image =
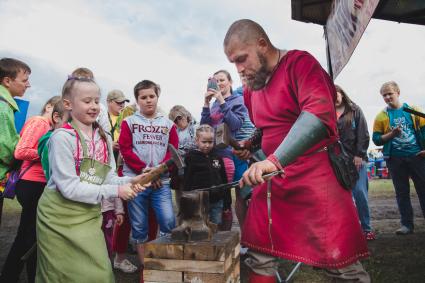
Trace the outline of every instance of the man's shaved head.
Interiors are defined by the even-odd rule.
[[[266,39],[267,43],[271,45],[270,41],[267,35],[262,27],[257,23],[251,20],[247,19],[242,19],[233,23],[229,28],[227,32],[223,44],[225,49],[229,44],[232,39],[237,39],[244,44],[248,44],[256,41],[261,38]]]
[[[263,88],[266,84],[276,64],[280,59],[280,51],[273,46],[263,28],[257,23],[248,19],[242,19],[233,23],[228,30],[223,43],[224,47],[224,51],[228,59],[232,63],[234,63],[239,74],[246,79],[246,84],[249,89],[258,90]]]

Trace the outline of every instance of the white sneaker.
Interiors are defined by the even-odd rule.
[[[135,272],[138,268],[127,259],[122,260],[124,261],[118,262],[117,262],[115,258],[114,261],[114,268],[116,269],[120,269],[122,272],[127,273],[131,273]]]
[[[400,226],[402,227],[398,229],[394,232],[398,235],[403,235],[412,234],[413,232],[413,230],[403,225],[404,226]]]

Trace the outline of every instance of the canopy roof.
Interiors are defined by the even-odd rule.
[[[380,0],[380,1],[372,17],[378,19],[393,21],[401,23],[405,23],[425,25],[425,0]],[[325,25],[331,8],[332,0],[291,0],[292,12],[292,19],[299,21],[318,24],[321,25]]]

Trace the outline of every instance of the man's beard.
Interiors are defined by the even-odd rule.
[[[255,90],[259,90],[265,87],[268,78],[271,72],[267,70],[267,61],[265,57],[261,54],[257,53],[260,63],[260,68],[255,72],[254,77],[253,79],[247,79],[247,85],[249,89]]]

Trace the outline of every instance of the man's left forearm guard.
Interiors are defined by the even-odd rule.
[[[280,169],[291,163],[313,146],[324,139],[328,136],[327,129],[320,119],[313,114],[303,111],[293,125],[285,138],[273,154],[267,158],[274,163]]]

